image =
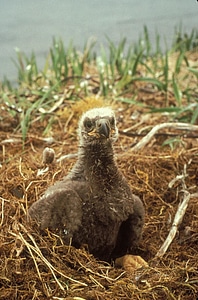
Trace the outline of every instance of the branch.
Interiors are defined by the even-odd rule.
[[[163,244],[159,250],[156,255],[156,257],[161,257],[165,254],[167,250],[174,238],[177,232],[178,228],[182,221],[185,214],[186,210],[188,206],[189,201],[192,196],[187,190],[187,188],[185,182],[185,178],[188,176],[187,171],[187,164],[185,164],[183,170],[183,174],[181,175],[176,176],[176,178],[171,181],[168,186],[169,186],[170,189],[174,184],[177,181],[181,181],[182,189],[181,191],[184,193],[183,200],[183,201],[179,203],[177,211],[174,218],[173,223],[170,230],[168,235],[166,239]],[[190,163],[189,161],[188,164]]]
[[[198,126],[185,123],[161,123],[163,124],[159,124],[153,127],[151,131],[136,144],[131,150],[135,152],[136,151],[138,151],[147,145],[156,133],[161,129],[165,128],[169,128],[179,130],[195,131],[197,131],[198,133]]]
[[[178,228],[178,227],[181,223],[187,209],[189,201],[191,197],[190,193],[186,191],[184,191],[184,195],[183,200],[179,205],[171,228],[169,233],[165,241],[159,250],[156,255],[156,257],[162,257],[165,253],[173,240],[177,232]]]
[[[182,134],[166,132],[162,132],[160,133],[156,133],[155,136],[158,137],[183,137],[187,139],[193,139],[198,138],[198,134],[190,134],[182,133]],[[137,137],[141,137],[141,138],[146,136],[148,134],[144,133],[131,132],[127,132],[120,130],[119,129],[119,134],[122,135],[129,137],[133,137],[131,138]]]

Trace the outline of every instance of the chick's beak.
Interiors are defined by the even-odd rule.
[[[107,120],[103,119],[102,120],[98,120],[97,125],[96,123],[97,127],[97,130],[100,136],[106,136],[104,137],[109,138],[110,134],[110,126]]]

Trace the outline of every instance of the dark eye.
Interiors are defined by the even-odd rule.
[[[84,123],[84,127],[88,130],[92,130],[94,124],[93,123],[88,117],[87,119],[85,119]]]
[[[110,118],[109,122],[110,120],[110,125],[113,126],[115,126],[115,118],[114,117]]]

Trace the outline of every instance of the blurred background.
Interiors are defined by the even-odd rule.
[[[106,35],[116,44],[125,36],[129,45],[140,38],[143,31],[143,26],[146,25],[149,32],[151,41],[155,42],[156,33],[160,34],[162,47],[166,48],[171,45],[175,33],[175,29],[181,27],[183,32],[190,33],[193,28],[197,28],[198,21],[198,2],[195,0],[151,0],[144,1],[134,0],[71,0],[35,0],[33,1],[21,0],[10,1],[0,0],[0,81],[6,76],[11,81],[15,81],[17,74],[17,70],[12,59],[16,60],[16,48],[29,55],[34,52],[39,66],[42,68],[51,45],[53,37],[60,38],[63,40],[65,47],[72,40],[74,45],[81,51],[89,38],[94,38],[97,42],[95,48],[97,52],[101,44],[107,44]]]

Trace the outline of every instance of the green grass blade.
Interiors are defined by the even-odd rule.
[[[157,87],[159,91],[160,90],[164,90],[164,83],[154,78],[146,77],[133,77],[132,80],[135,81],[141,81],[149,83]]]
[[[186,68],[191,72],[198,78],[198,69],[190,67]]]
[[[195,124],[197,122],[198,118],[198,102],[196,106],[196,107],[192,115],[191,122],[191,124]]]
[[[182,95],[182,91],[180,90],[178,85],[175,79],[175,77],[173,73],[172,82],[174,95],[177,102],[178,106],[181,106]]]

